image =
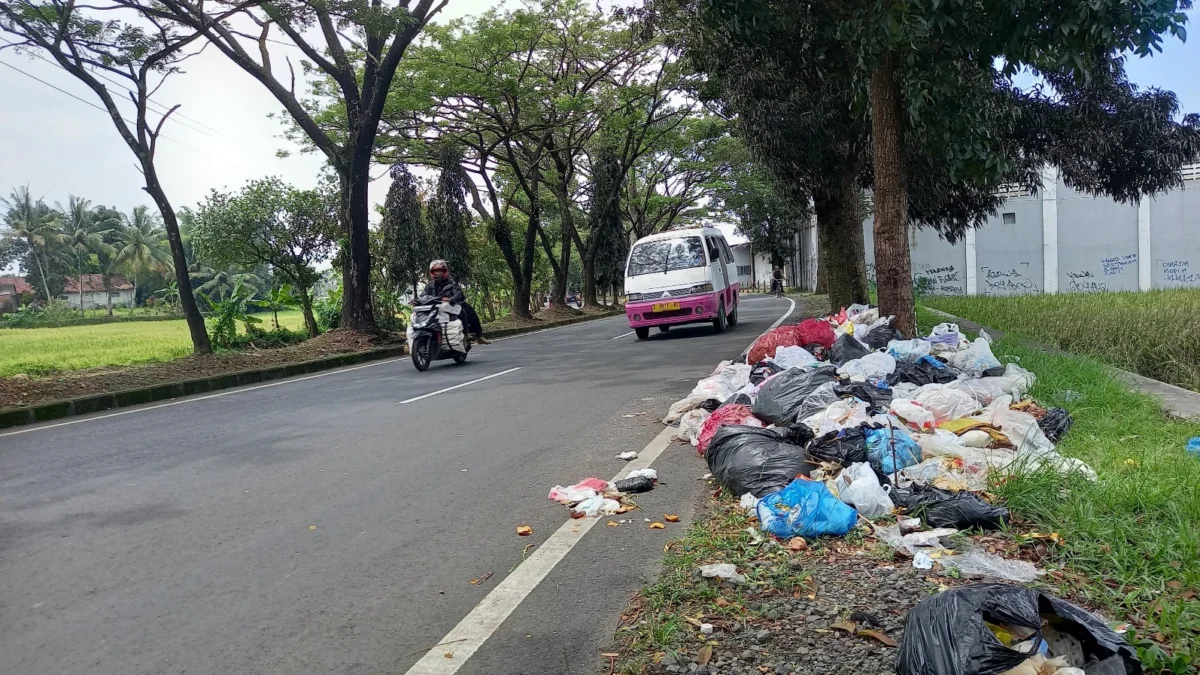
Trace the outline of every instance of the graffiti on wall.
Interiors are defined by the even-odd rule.
[[[1200,272],[1190,272],[1190,260],[1172,260],[1158,259],[1164,283],[1165,282],[1184,284],[1200,284]]]
[[[929,280],[929,293],[936,295],[962,295],[966,293],[966,276],[964,271],[960,270],[954,265],[935,266],[925,263],[915,265],[913,277],[914,284],[919,284],[922,278]]]
[[[1069,279],[1067,291],[1073,293],[1093,293],[1106,292],[1108,289],[1107,283],[1103,282],[1097,280],[1091,271],[1084,270],[1076,272],[1066,272]]]
[[[1041,289],[1037,282],[1028,276],[1027,271],[1031,264],[1027,261],[1021,261],[1017,267],[1007,268],[980,267],[982,284],[980,289],[984,295],[1000,294],[1039,293]]]
[[[1100,262],[1105,276],[1114,276],[1122,274],[1128,266],[1136,266],[1138,261],[1138,257],[1136,253],[1119,256],[1115,256],[1103,258]]]

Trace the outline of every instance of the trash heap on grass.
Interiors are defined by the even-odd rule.
[[[761,529],[782,539],[846,534],[859,522],[901,514],[899,519],[870,524],[879,539],[912,556],[914,565],[928,569],[936,564],[965,573],[1030,582],[1041,573],[1029,562],[1006,560],[981,550],[947,548],[941,540],[962,530],[1002,528],[1009,520],[1008,510],[987,501],[988,483],[1018,472],[1049,469],[1095,480],[1095,473],[1084,462],[1059,455],[1054,445],[1072,425],[1065,409],[1045,409],[1026,397],[1036,376],[1016,364],[1001,365],[984,334],[972,341],[953,323],[939,324],[927,336],[906,340],[876,308],[856,304],[830,317],[812,318],[764,333],[748,350],[745,363],[724,362],[667,412],[664,423],[680,425],[676,437],[691,443],[705,459],[714,478],[742,497],[742,504],[756,513]]]

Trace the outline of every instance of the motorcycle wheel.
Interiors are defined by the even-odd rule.
[[[468,355],[467,353],[462,353],[460,354],[456,354],[453,358],[454,363],[462,365],[466,362]]]
[[[416,338],[411,346],[411,355],[414,366],[419,372],[424,372],[429,368],[432,360],[432,344],[429,335],[421,335]]]

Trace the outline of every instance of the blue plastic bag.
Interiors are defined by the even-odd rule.
[[[1186,448],[1187,453],[1195,458],[1200,459],[1200,437],[1194,437],[1188,440]]]
[[[823,483],[799,478],[778,492],[767,495],[757,504],[757,513],[762,529],[782,539],[789,539],[796,536],[811,538],[826,535],[843,536],[853,527],[857,519],[857,512],[832,494]]]
[[[874,469],[885,475],[890,475],[901,469],[917,464],[921,461],[921,448],[900,425],[869,430],[866,435],[868,461]]]

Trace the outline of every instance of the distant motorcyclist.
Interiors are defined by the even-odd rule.
[[[491,343],[484,338],[482,326],[476,313],[466,299],[461,287],[450,275],[448,264],[445,260],[435,260],[430,263],[429,272],[431,279],[422,292],[423,296],[437,297],[444,302],[460,305],[467,331],[474,336],[474,341],[478,344],[485,345]]]

